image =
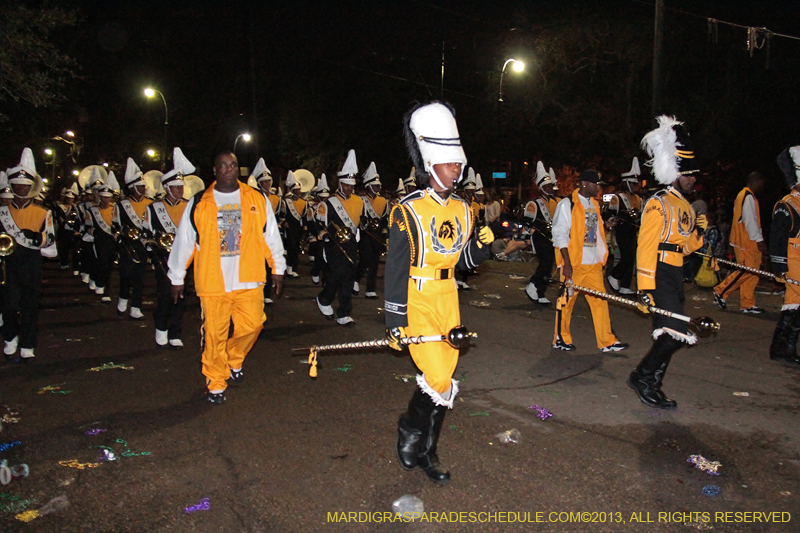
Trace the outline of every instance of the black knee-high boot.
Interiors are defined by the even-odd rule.
[[[418,460],[418,464],[425,472],[428,477],[435,482],[442,484],[447,483],[450,479],[450,472],[439,461],[437,451],[438,441],[448,407],[435,404],[428,418],[428,426],[421,443],[421,447]]]
[[[770,358],[774,360],[781,359],[786,359],[788,354],[788,345],[790,332],[790,328],[793,317],[797,314],[797,310],[784,310],[781,314],[773,336],[769,351]]]
[[[793,313],[792,319],[788,327],[785,358],[788,361],[793,363],[800,364],[800,358],[797,353],[797,346],[798,338],[800,335],[800,311],[794,310]]]
[[[434,405],[430,397],[417,387],[409,403],[407,412],[400,416],[398,424],[397,456],[402,468],[406,470],[414,470],[418,465],[421,442],[426,431],[429,417]]]
[[[661,391],[661,384],[672,354],[684,344],[665,332],[655,340],[650,350],[629,377],[627,383],[637,394],[643,403],[651,407],[666,409],[671,409],[677,406],[676,402],[668,399]]]

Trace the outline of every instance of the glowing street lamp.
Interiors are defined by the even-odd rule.
[[[168,105],[163,93],[155,89],[149,87],[144,89],[145,96],[152,99],[156,94],[160,95],[164,105],[165,110],[164,133],[164,142],[161,161],[161,170],[164,171],[166,166],[166,160],[168,132]]]
[[[155,150],[151,149],[147,149],[146,153],[149,157],[153,158],[157,155],[156,154]]]
[[[74,137],[75,135],[73,131],[69,130],[68,129],[65,133],[66,136],[70,137]]]
[[[236,149],[237,144],[239,140],[239,139],[243,139],[245,142],[249,142],[252,138],[250,134],[248,133],[245,133],[238,135],[236,139],[235,139],[233,151],[235,155]]]
[[[44,151],[45,154],[47,155],[51,155],[53,154],[53,150],[49,148],[46,148]]]
[[[522,72],[524,69],[524,63],[521,61],[512,58],[508,58],[505,62],[501,70],[501,74],[499,88],[499,96],[498,101],[503,103],[502,91],[502,87],[504,72],[509,63],[513,63],[512,68],[515,72]]]
[[[79,175],[79,171],[78,170],[74,170],[73,169],[72,174],[77,177]]]

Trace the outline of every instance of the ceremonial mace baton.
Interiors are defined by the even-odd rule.
[[[749,267],[745,265],[734,262],[716,258],[710,255],[699,252],[695,252],[697,255],[711,259],[712,261],[727,265],[756,275],[774,279],[779,282],[784,282],[796,285],[800,285],[800,281],[783,277],[784,276],[777,275],[773,273]]]
[[[308,353],[309,377],[317,378],[317,356],[320,351],[335,351],[384,347],[389,346],[389,340],[385,339],[380,339],[328,345],[321,345],[292,349],[293,356]],[[433,342],[445,342],[454,348],[461,348],[467,345],[470,339],[477,338],[477,334],[468,331],[464,325],[453,327],[446,335],[437,335],[410,337],[404,337],[399,340],[401,345],[418,344]]]
[[[702,331],[719,331],[720,327],[719,323],[707,316],[702,316],[694,318],[652,306],[647,306],[647,312],[659,314],[685,322],[695,326]],[[576,290],[595,296],[636,308],[640,309],[645,306],[638,302],[603,292],[576,285],[569,279],[565,284],[567,288],[571,287]]]

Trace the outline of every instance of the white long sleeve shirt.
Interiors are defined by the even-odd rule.
[[[753,242],[761,242],[764,240],[760,223],[756,215],[756,211],[755,200],[752,194],[747,194],[744,200],[742,208],[742,220],[749,237]]]
[[[584,244],[581,264],[586,265],[601,263],[606,253],[606,245],[602,238],[599,225],[603,223],[600,213],[595,208],[590,199],[578,194],[579,199],[585,211],[585,227],[575,229],[584,232]],[[552,234],[554,246],[558,249],[569,247],[572,219],[571,202],[569,197],[563,199],[557,204],[552,225]]]
[[[219,225],[220,221],[227,226],[220,233],[226,232],[230,234],[230,238],[224,238],[220,246],[226,245],[221,258],[221,266],[226,292],[256,288],[264,283],[248,282],[244,283],[239,281],[239,259],[238,246],[241,230],[240,194],[239,189],[230,193],[223,193],[216,190],[213,191],[215,201],[220,214],[216,220]],[[174,285],[183,285],[186,272],[186,264],[197,246],[197,235],[192,225],[190,218],[195,199],[191,198],[182,216],[174,241],[168,261],[170,281]],[[270,202],[265,198],[267,209],[267,220],[264,236],[265,241],[270,250],[275,263],[274,274],[283,275],[286,269],[283,245],[280,236],[276,219]]]

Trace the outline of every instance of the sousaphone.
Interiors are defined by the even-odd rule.
[[[309,171],[305,169],[299,169],[293,172],[294,176],[297,181],[301,186],[301,193],[306,193],[310,191],[315,187],[316,181],[313,174]]]

